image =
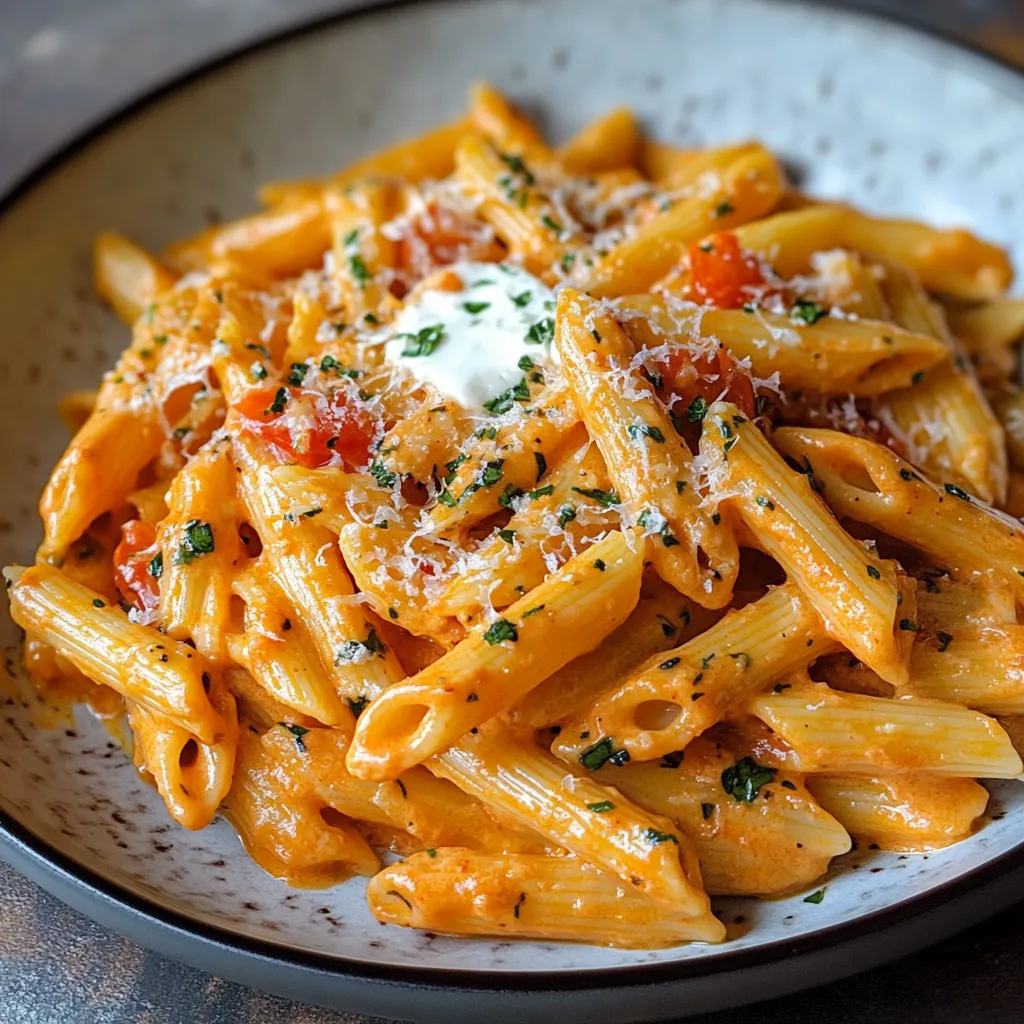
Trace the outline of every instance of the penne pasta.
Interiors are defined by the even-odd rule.
[[[773,434],[773,442],[787,455],[805,466],[819,484],[822,495],[838,515],[861,521],[917,546],[942,565],[965,578],[976,572],[988,573],[1019,596],[1024,594],[1024,583],[1017,566],[1024,568],[1024,539],[1016,522],[979,502],[954,483],[933,484],[888,449],[865,439],[846,436],[834,431],[784,427]]]
[[[925,771],[956,777],[1013,778],[1021,773],[1021,761],[998,722],[961,706],[917,698],[890,699],[837,692],[821,685],[806,687],[793,686],[780,693],[764,694],[751,701],[747,709],[763,721],[792,749],[792,760],[798,771],[831,774],[882,774]]]
[[[160,715],[206,744],[213,744],[226,730],[225,722],[213,706],[207,693],[211,677],[207,661],[186,644],[168,639],[130,620],[123,612],[52,566],[42,564],[27,568],[11,567],[5,570],[13,619],[18,625],[50,645],[86,677],[111,688]]]
[[[607,946],[656,948],[686,941],[719,942],[725,930],[713,917],[691,919],[666,912],[651,901],[633,893],[626,884],[576,859],[522,855],[502,856],[475,854],[467,850],[448,849],[418,854],[384,870],[369,884],[368,897],[371,911],[380,922],[459,934],[575,941]]]
[[[660,575],[688,597],[715,609],[726,604],[738,567],[738,550],[727,526],[699,507],[689,453],[678,438],[668,414],[657,400],[650,384],[631,368],[632,347],[617,322],[589,297],[566,289],[559,298],[557,344],[565,374],[580,414],[604,458],[614,489],[614,503],[622,503],[648,538],[648,554]]]
[[[881,849],[903,852],[921,852],[942,848],[971,835],[985,811],[989,797],[987,790],[973,779],[961,779],[922,773],[906,773],[881,777],[854,775],[835,776],[817,775],[808,777],[805,784],[821,805],[861,842]]]
[[[416,676],[389,688],[361,716],[347,760],[350,771],[363,778],[388,779],[448,747],[459,737],[508,706],[576,656],[592,648],[629,615],[638,600],[643,551],[630,535],[613,533],[559,569],[549,579],[515,603],[484,630],[477,631]]]
[[[906,680],[909,645],[898,638],[898,609],[903,597],[895,568],[870,553],[846,534],[814,491],[812,476],[792,471],[756,427],[728,403],[717,403],[708,410],[703,427],[700,450],[706,461],[711,495],[719,506],[736,512],[755,536],[757,545],[777,560],[805,593],[824,623],[828,633],[890,683]]]

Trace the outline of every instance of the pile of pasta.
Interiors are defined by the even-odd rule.
[[[37,687],[127,714],[136,762],[181,825],[196,830],[222,814],[262,868],[296,886],[319,887],[366,875],[370,910],[381,922],[439,931],[652,947],[725,938],[708,897],[807,891],[854,842],[884,850],[929,851],[973,834],[985,815],[989,792],[976,780],[1016,778],[1023,768],[1010,736],[1024,711],[1024,532],[1024,394],[1014,381],[1024,302],[1004,297],[1012,274],[1005,253],[965,232],[873,217],[796,192],[773,154],[756,142],[699,150],[677,150],[644,137],[630,112],[616,109],[556,149],[492,87],[477,86],[465,118],[367,158],[328,179],[274,184],[261,190],[262,211],[207,230],[155,256],[116,234],[96,241],[98,293],[132,326],[131,343],[95,394],[70,395],[64,411],[77,430],[40,500],[45,537],[34,566],[6,569],[12,615],[26,633],[25,659]],[[521,379],[478,409],[461,404],[416,372],[452,344],[444,322],[404,335],[403,361],[385,358],[399,318],[429,294],[471,290],[455,268],[483,264],[530,275],[550,298],[527,334]]]

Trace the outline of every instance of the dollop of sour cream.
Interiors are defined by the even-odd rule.
[[[405,368],[413,377],[474,412],[521,381],[524,375],[523,356],[539,364],[557,362],[551,343],[555,304],[554,293],[541,281],[515,265],[465,261],[446,269],[463,283],[462,290],[425,290],[402,309],[393,324],[394,333],[384,348],[389,362]]]

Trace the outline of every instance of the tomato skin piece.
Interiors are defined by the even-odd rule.
[[[307,468],[319,468],[331,465],[344,465],[351,468],[364,466],[369,462],[371,444],[374,436],[374,424],[369,415],[349,399],[342,389],[326,394],[312,389],[281,385],[250,391],[237,407],[245,430],[257,436],[275,450],[282,461],[296,463]]]
[[[734,403],[750,419],[755,414],[755,399],[752,381],[746,373],[739,369],[727,349],[720,347],[713,351],[694,355],[685,350],[679,349],[657,363],[662,380],[661,392],[668,396],[679,396],[684,410],[699,396],[709,404],[720,399]]]
[[[411,235],[400,240],[398,267],[423,270],[450,265],[465,259],[476,261],[497,261],[503,257],[501,246],[492,238],[481,234],[482,223],[438,203],[430,203],[424,213],[413,222]]]
[[[720,232],[689,246],[690,282],[691,297],[699,303],[720,308],[739,308],[755,298],[754,292],[765,285],[765,279],[756,258],[740,248],[737,236],[731,232]]]
[[[156,541],[156,531],[153,525],[138,518],[125,522],[122,526],[122,537],[114,552],[114,582],[124,601],[139,611],[150,612],[158,605],[160,596],[159,581],[149,570],[150,564],[159,551]]]

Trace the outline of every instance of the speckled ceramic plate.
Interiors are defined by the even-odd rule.
[[[0,559],[29,559],[38,539],[35,500],[67,437],[53,410],[59,394],[94,383],[125,342],[126,332],[91,296],[89,250],[95,232],[112,227],[155,247],[202,226],[208,216],[243,214],[259,181],[322,172],[460,111],[467,82],[483,75],[542,113],[556,138],[616,103],[635,106],[658,136],[686,146],[758,134],[804,172],[807,188],[876,210],[971,226],[1024,255],[1024,80],[992,62],[885,22],[800,4],[738,0],[480,0],[395,6],[332,21],[241,55],[135,106],[77,144],[6,199],[0,230],[0,421],[6,443],[0,447]],[[726,946],[628,952],[563,945],[454,940],[380,926],[368,916],[360,882],[321,892],[291,891],[249,863],[225,822],[193,835],[169,823],[160,802],[102,730],[82,716],[73,726],[40,733],[26,708],[9,702],[0,717],[0,798],[5,856],[63,899],[141,942],[201,967],[289,996],[415,1020],[620,1021],[680,1015],[764,998],[877,964],[974,922],[1024,891],[1024,788],[1009,783],[994,789],[995,819],[971,841],[925,858],[853,854],[835,868],[824,903],[720,901],[724,920],[744,918],[750,929]],[[15,631],[4,613],[3,640],[14,656]]]

